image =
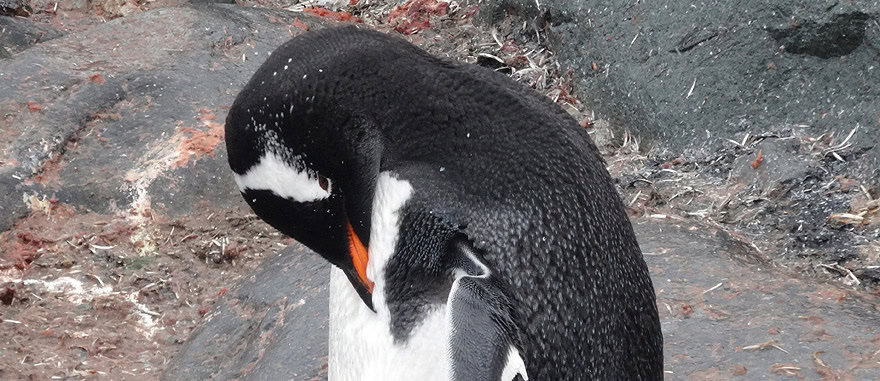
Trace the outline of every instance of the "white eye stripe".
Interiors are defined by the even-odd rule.
[[[292,166],[275,154],[266,152],[258,162],[242,175],[236,173],[234,177],[240,191],[251,190],[269,190],[277,196],[300,202],[310,202],[329,198],[332,192],[332,183],[330,179],[326,179],[326,184],[322,183],[318,176],[305,169],[298,169]],[[321,186],[326,185],[326,190]],[[298,156],[293,160],[299,160]]]

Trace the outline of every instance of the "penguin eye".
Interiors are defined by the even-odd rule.
[[[321,175],[318,175],[319,186],[325,191],[329,191],[329,180],[325,177]]]

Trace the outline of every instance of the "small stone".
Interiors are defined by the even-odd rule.
[[[7,287],[0,291],[0,302],[5,305],[11,305],[14,299],[15,293],[15,289],[10,287]]]

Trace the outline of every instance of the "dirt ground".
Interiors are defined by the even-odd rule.
[[[210,211],[180,219],[170,219],[144,211],[140,214],[101,215],[92,213],[77,213],[69,206],[46,200],[35,200],[35,212],[1,237],[0,249],[4,254],[0,263],[0,313],[4,355],[0,359],[0,377],[7,379],[38,379],[104,376],[115,378],[157,376],[171,356],[217,299],[238,280],[253,270],[265,256],[273,254],[291,242],[245,211],[232,210],[221,213]]]
[[[45,197],[25,196],[32,212],[0,237],[0,379],[156,379],[200,320],[226,290],[291,241],[255,218],[243,204],[220,207],[208,204],[197,214],[174,218],[148,206],[99,215]],[[347,5],[341,13],[296,3],[247,0],[242,5],[285,8],[336,21],[363,22],[388,33],[397,33],[437,55],[499,69],[526,83],[561,104],[589,131],[604,153],[634,219],[693,219],[722,227],[758,250],[766,262],[876,293],[876,283],[868,276],[857,277],[845,262],[859,263],[861,271],[877,270],[880,247],[870,236],[876,227],[877,195],[842,178],[831,184],[815,197],[836,199],[834,206],[799,224],[818,232],[832,213],[842,213],[837,229],[847,231],[847,246],[857,253],[838,263],[800,254],[814,245],[802,250],[795,244],[778,245],[786,239],[797,240],[796,222],[776,219],[753,226],[740,224],[746,214],[784,216],[793,199],[767,197],[768,191],[728,182],[739,157],[750,155],[761,165],[753,149],[765,139],[747,138],[713,163],[690,163],[673,157],[668,160],[649,159],[639,150],[637,137],[613,135],[610,127],[583,108],[573,93],[570,74],[563,71],[543,44],[540,33],[517,25],[506,25],[502,34],[475,27],[469,21],[476,8],[432,1],[416,0],[399,7],[384,1],[363,1]],[[126,17],[153,8],[179,5],[172,0],[137,2],[99,0],[86,9],[53,9],[52,4],[34,2],[32,19],[72,32],[86,29],[109,18]],[[833,174],[815,175],[821,188],[835,178]],[[705,173],[712,165],[725,168],[712,176]],[[45,166],[63,171],[63,162]],[[308,29],[308,25],[293,23],[292,28]],[[818,142],[833,148],[838,141]],[[804,202],[814,202],[814,195],[805,195]],[[802,136],[804,144],[815,143]]]

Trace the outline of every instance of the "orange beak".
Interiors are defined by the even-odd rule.
[[[349,246],[349,253],[351,257],[353,265],[357,273],[359,281],[370,292],[372,292],[374,284],[366,275],[366,271],[368,260],[368,252],[355,232],[350,222],[348,224]]]

